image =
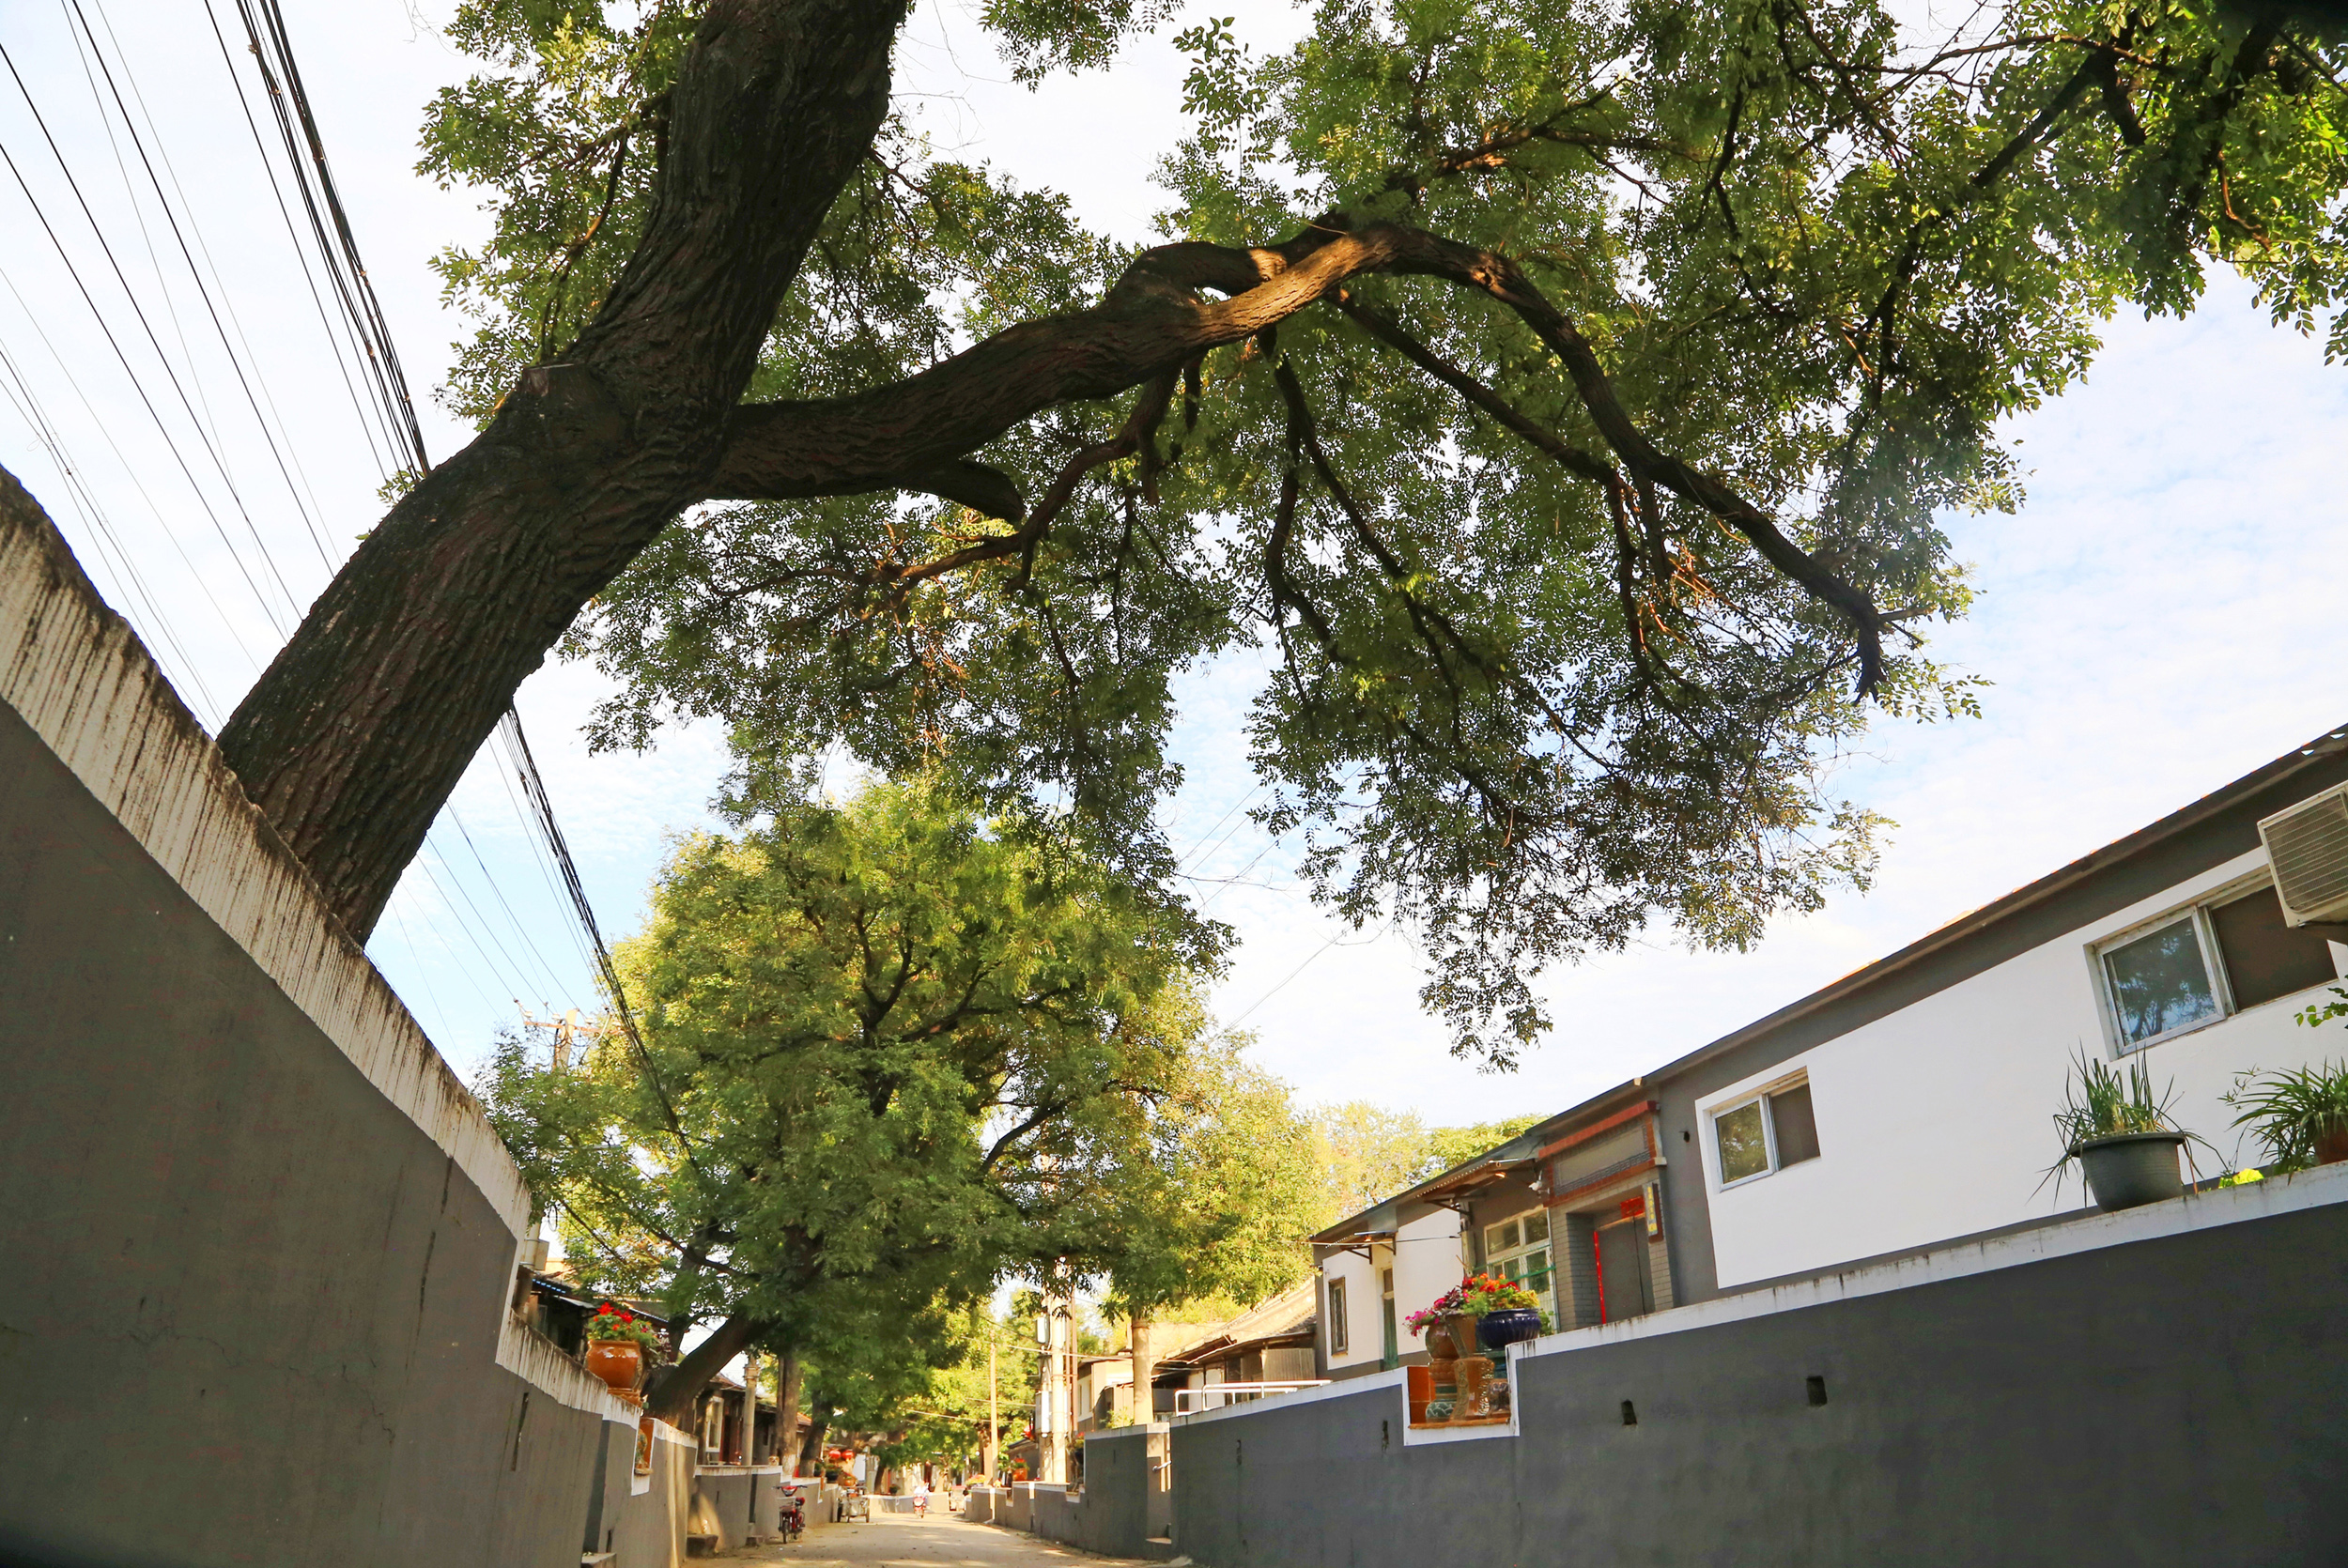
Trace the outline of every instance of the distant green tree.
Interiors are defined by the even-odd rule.
[[[1078,1264],[1104,1279],[1103,1307],[1125,1321],[1135,1400],[1148,1400],[1154,1364],[1151,1328],[1161,1316],[1216,1298],[1250,1304],[1307,1276],[1312,1267],[1306,1238],[1317,1226],[1323,1197],[1309,1125],[1294,1108],[1287,1084],[1245,1060],[1246,1038],[1215,1032],[1197,986],[1177,984],[1161,991],[1152,1007],[1161,1035],[1191,1043],[1177,1055],[1181,1073],[1114,1144],[1104,1145],[1094,1169],[1102,1207]]]
[[[484,1083],[489,1111],[541,1200],[553,1207],[586,1284],[660,1295],[677,1323],[713,1326],[651,1396],[655,1414],[682,1416],[710,1375],[751,1345],[807,1358],[826,1398],[844,1398],[848,1371],[883,1389],[893,1368],[915,1379],[954,1306],[987,1292],[1003,1270],[1064,1249],[1070,1192],[1058,1175],[1176,1078],[1179,1065],[1142,1019],[1182,961],[1165,917],[1095,866],[992,836],[979,818],[927,784],[873,784],[842,806],[782,792],[736,803],[734,836],[696,835],[678,844],[655,890],[650,926],[617,954],[644,1048],[610,1028],[578,1069],[556,1075],[506,1041]]]
[[[1500,1145],[1542,1118],[1537,1113],[1479,1124],[1429,1128],[1415,1112],[1392,1110],[1365,1101],[1352,1101],[1322,1109],[1312,1115],[1326,1214],[1317,1228],[1368,1207]]]

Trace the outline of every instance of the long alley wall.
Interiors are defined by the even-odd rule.
[[[2348,1165],[2087,1221],[1849,1277],[1831,1277],[1540,1342],[1558,1348],[1517,1361],[1518,1434],[1429,1442],[1407,1434],[1398,1373],[1178,1422],[1172,1434],[1176,1547],[1205,1568],[1508,1568],[1536,1563],[1813,1568],[2155,1565],[2221,1568],[2348,1562]]]
[[[505,1311],[530,1204],[517,1171],[474,1103],[248,801],[210,744],[23,490],[0,471],[0,1561],[63,1565],[359,1564],[575,1568],[594,1520],[617,1514],[611,1464],[632,1467],[635,1419],[595,1381],[518,1329]]]

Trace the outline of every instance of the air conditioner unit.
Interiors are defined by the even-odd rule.
[[[2272,867],[2277,892],[2286,922],[2293,927],[2348,920],[2348,786],[2300,803],[2260,822],[2259,830]]]

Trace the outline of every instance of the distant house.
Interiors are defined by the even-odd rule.
[[[1630,1317],[1798,1276],[2075,1216],[2088,1200],[2075,1176],[2060,1191],[2043,1176],[2061,1153],[2049,1125],[2077,1056],[2145,1064],[2157,1090],[2174,1086],[2173,1115],[2237,1164],[2258,1162],[2221,1098],[2238,1073],[2348,1056],[2348,1031],[2300,1027],[2294,1016],[2341,979],[2348,951],[2348,729],[2327,734],[2177,811],[1704,1047],[1547,1119],[1521,1136],[1318,1234],[1321,1365],[1339,1378],[1425,1357],[1398,1323],[1475,1268],[1522,1278],[1561,1330]]]
[[[1154,1380],[1158,1417],[1174,1412],[1179,1390],[1207,1391],[1228,1384],[1248,1385],[1305,1383],[1323,1376],[1316,1371],[1316,1282],[1308,1278],[1173,1350],[1159,1361]],[[1190,1409],[1225,1403],[1224,1397],[1196,1394],[1178,1403]],[[1230,1397],[1255,1397],[1250,1392]]]
[[[657,1329],[665,1331],[668,1320],[657,1302],[638,1299],[615,1299],[582,1290],[567,1268],[545,1268],[542,1240],[538,1261],[518,1268],[513,1309],[530,1328],[575,1358],[584,1355],[586,1326],[609,1299]]]

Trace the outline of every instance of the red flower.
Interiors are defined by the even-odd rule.
[[[623,1323],[631,1323],[634,1321],[632,1314],[625,1312],[622,1312],[621,1316]]]

